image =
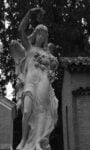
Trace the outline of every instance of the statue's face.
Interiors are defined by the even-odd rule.
[[[44,31],[39,31],[36,36],[36,43],[34,43],[38,46],[41,46],[45,41],[47,37],[47,33]]]

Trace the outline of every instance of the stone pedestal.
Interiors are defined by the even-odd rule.
[[[13,121],[16,115],[16,112],[15,103],[9,100],[8,99],[1,96],[0,97],[0,150],[12,150],[13,148]]]

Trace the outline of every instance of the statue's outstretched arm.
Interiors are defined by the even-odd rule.
[[[35,16],[36,16],[36,18],[37,22],[38,20],[38,24],[41,20],[41,19],[45,13],[45,11],[41,8],[37,7],[39,8],[34,8],[30,9],[22,20],[20,24],[19,29],[18,29],[21,36],[22,43],[26,50],[30,49],[31,43],[30,45],[30,41],[29,41],[27,36],[25,32],[26,29],[29,23],[32,23],[30,22],[34,20],[35,18],[32,17]]]
[[[22,20],[19,26],[18,32],[19,31],[21,37],[22,43],[26,50],[28,50],[30,47],[30,42],[29,42],[26,34],[25,31],[29,23],[30,13],[31,15],[30,11],[30,9]]]

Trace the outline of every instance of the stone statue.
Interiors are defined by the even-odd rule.
[[[55,45],[52,43],[48,43],[48,47],[51,54],[54,55]]]
[[[22,138],[20,143],[17,147],[17,150],[39,150],[50,149],[49,140],[49,136],[52,131],[54,128],[57,121],[57,115],[58,101],[55,95],[54,91],[52,87],[52,84],[55,78],[55,72],[57,68],[58,64],[58,62],[56,58],[50,53],[48,45],[48,31],[47,27],[42,24],[39,24],[34,30],[31,35],[27,36],[25,31],[29,23],[31,17],[33,13],[37,13],[37,19],[39,23],[40,17],[40,16],[44,14],[44,12],[42,8],[33,8],[32,10],[31,8],[23,19],[19,27],[19,31],[21,36],[22,45],[17,41],[12,41],[10,45],[10,51],[13,58],[15,62],[16,71],[17,79],[17,97],[16,95],[17,101],[17,108],[21,107],[22,109],[23,116],[22,121]]]

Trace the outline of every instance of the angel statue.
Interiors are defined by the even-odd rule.
[[[53,56],[50,52],[48,45],[48,29],[45,25],[41,24],[37,25],[32,33],[28,36],[27,37],[26,30],[31,22],[32,15],[36,14],[36,18],[39,24],[40,22],[40,17],[41,19],[45,12],[42,8],[33,8],[31,9],[30,9],[22,20],[19,27],[19,31],[21,38],[22,44],[17,41],[12,41],[10,44],[10,51],[11,55],[13,58],[15,63],[17,79],[17,84],[16,89],[17,93],[16,97],[17,101],[17,110],[20,106],[21,107],[23,116],[22,119],[22,138],[19,144],[16,149],[19,150],[41,150],[50,149],[49,138],[50,133],[51,133],[54,128],[57,121],[58,115],[57,116],[58,101],[55,95],[54,89],[52,88],[52,84],[55,78],[55,74],[58,64],[57,58]]]

